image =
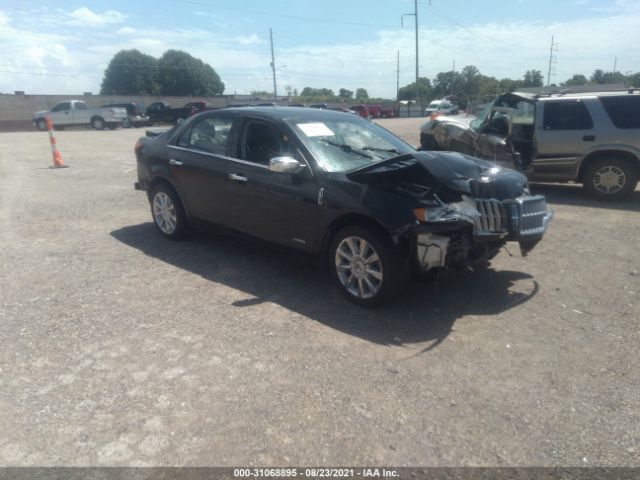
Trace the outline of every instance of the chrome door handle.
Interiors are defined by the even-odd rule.
[[[169,162],[170,165],[181,166],[183,165],[183,162],[175,159],[170,159]]]
[[[232,173],[228,175],[228,177],[229,179],[240,182],[247,182],[248,180],[247,178],[240,174],[236,174]]]

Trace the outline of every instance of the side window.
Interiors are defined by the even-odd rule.
[[[85,103],[81,102],[77,102],[75,105],[76,110],[85,110],[87,109],[87,105]]]
[[[71,109],[71,105],[70,102],[63,102],[53,107],[52,112],[57,112],[62,111],[69,110]]]
[[[178,141],[179,146],[214,154],[225,155],[233,122],[233,117],[209,117],[199,121],[183,134]]]
[[[264,122],[254,121],[250,121],[246,127],[242,149],[242,158],[248,161],[264,165],[269,165],[269,161],[276,156],[295,155],[294,150],[287,135],[277,127]]]
[[[589,113],[583,102],[579,100],[565,101],[556,102],[546,102],[544,106],[544,115],[543,126],[544,130],[588,130],[593,128],[593,122]]]
[[[600,97],[600,100],[615,127],[622,129],[640,129],[640,96],[628,94],[624,96]]]

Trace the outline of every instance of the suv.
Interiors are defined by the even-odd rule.
[[[420,127],[421,150],[453,150],[491,160],[522,171],[533,181],[571,181],[582,183],[589,193],[600,200],[617,200],[631,194],[637,185],[640,171],[640,93],[637,88],[621,91],[581,92],[566,92],[547,94],[509,93],[499,96],[469,125],[447,118],[432,119]]]
[[[433,114],[454,115],[459,113],[459,108],[455,104],[451,103],[447,100],[433,100],[428,106],[425,110],[425,116],[429,116]]]

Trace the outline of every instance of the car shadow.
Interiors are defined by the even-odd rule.
[[[169,241],[160,236],[152,222],[124,227],[110,233],[115,239],[152,257],[202,277],[212,282],[236,289],[246,294],[247,298],[232,302],[233,307],[245,308],[267,302],[271,302],[337,330],[380,345],[394,345],[430,342],[422,351],[428,351],[443,342],[452,330],[455,320],[466,315],[495,315],[524,303],[537,294],[539,285],[529,274],[518,272],[487,269],[457,273],[446,273],[436,282],[424,283],[412,282],[404,294],[387,304],[375,309],[365,309],[352,304],[342,297],[332,282],[327,271],[300,260],[298,256],[265,244],[216,232],[204,231],[194,232],[189,240],[178,243]],[[524,282],[525,293],[510,290],[518,282]]]
[[[544,194],[550,204],[559,204],[571,206],[577,206],[606,209],[611,209],[625,211],[640,212],[640,190],[636,189],[629,197],[621,201],[600,201],[590,197],[586,191],[581,185],[573,184],[557,184],[531,183],[530,187],[533,194]]]

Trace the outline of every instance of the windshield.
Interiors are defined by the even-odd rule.
[[[482,111],[477,117],[477,118],[470,122],[470,125],[474,130],[479,131],[482,125],[488,116],[492,109],[495,101],[488,103]]]
[[[427,108],[432,109],[438,109],[439,105],[440,107],[440,102],[431,102]]]
[[[403,154],[415,152],[414,148],[378,125],[369,122],[356,117],[348,118],[333,119],[317,122],[294,120],[288,120],[289,125],[297,132],[304,143],[316,158],[321,168],[329,172],[347,172],[384,160]]]

